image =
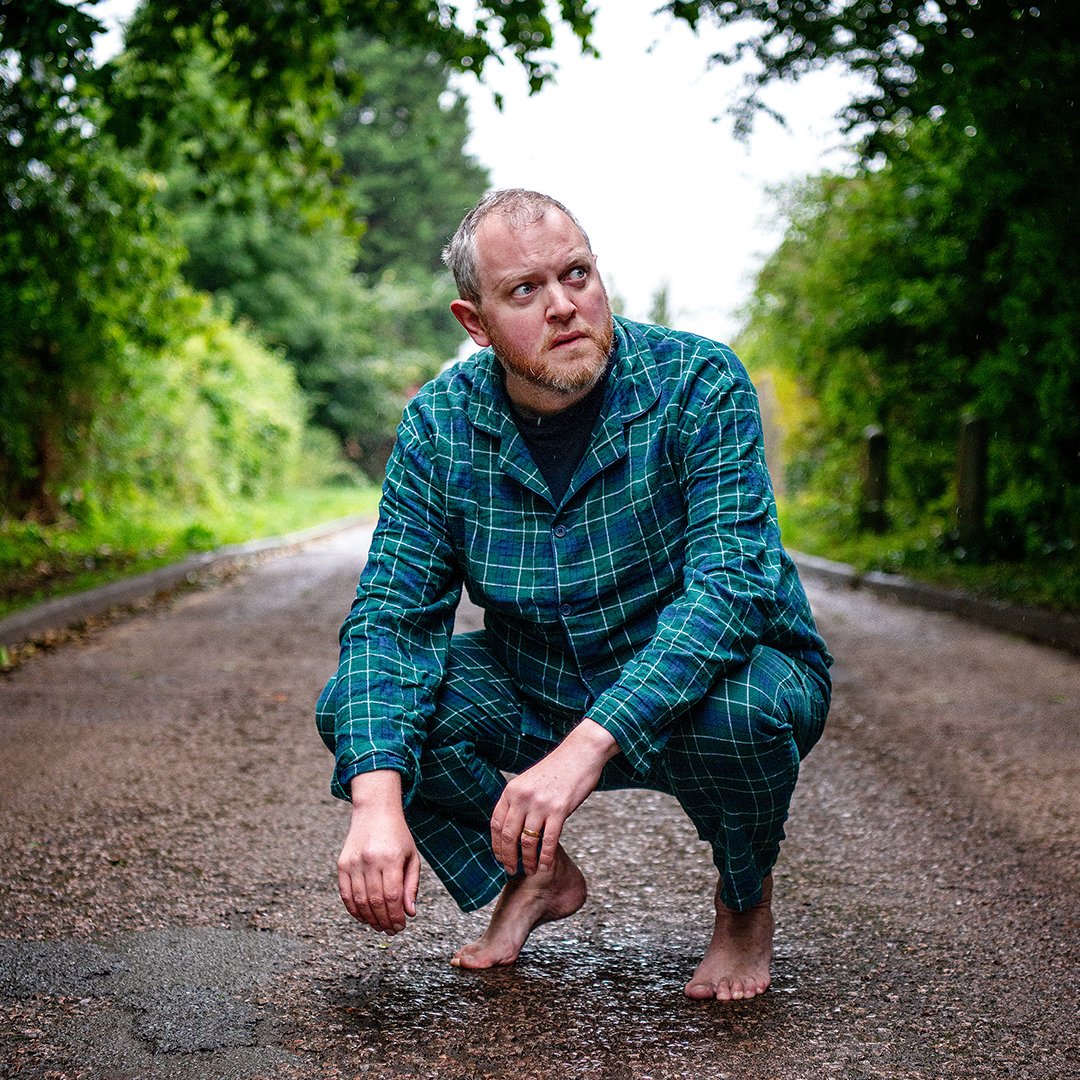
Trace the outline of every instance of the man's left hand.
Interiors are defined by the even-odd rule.
[[[517,873],[519,854],[525,873],[529,875],[552,866],[564,823],[596,787],[605,764],[620,751],[615,739],[602,727],[586,717],[552,752],[508,783],[492,815],[491,829],[493,853],[509,874]]]

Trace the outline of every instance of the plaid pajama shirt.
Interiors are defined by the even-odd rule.
[[[318,731],[337,759],[330,789],[344,799],[353,775],[386,767],[401,772],[407,817],[421,851],[464,909],[490,901],[505,879],[490,850],[486,823],[503,784],[499,770],[518,771],[538,759],[583,715],[607,728],[623,752],[605,768],[603,787],[650,786],[674,793],[713,849],[728,906],[744,908],[760,897],[761,879],[776,858],[800,758],[819,736],[828,706],[830,657],[816,629],[794,566],[781,545],[765,460],[756,395],[744,369],[729,348],[699,337],[615,318],[614,362],[597,427],[563,498],[555,504],[511,417],[494,354],[484,349],[425,386],[406,409],[387,469],[379,520],[352,608],[342,628],[339,666],[317,703]],[[485,631],[452,639],[453,615],[463,586],[485,613]]]

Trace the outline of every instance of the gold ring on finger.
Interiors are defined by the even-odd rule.
[[[538,839],[541,835],[539,831],[534,831],[523,827],[521,835],[524,837],[528,837],[532,839]]]

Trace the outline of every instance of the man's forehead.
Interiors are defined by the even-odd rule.
[[[494,213],[489,215],[478,224],[475,235],[477,268],[483,278],[493,277],[497,280],[518,270],[527,270],[537,262],[552,258],[572,257],[582,253],[589,253],[589,246],[579,227],[566,215],[556,208],[549,208],[541,217],[518,223],[505,215]]]

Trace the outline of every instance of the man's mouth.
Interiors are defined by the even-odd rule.
[[[586,339],[587,335],[581,331],[559,335],[552,339],[551,347],[555,348],[581,340]]]

